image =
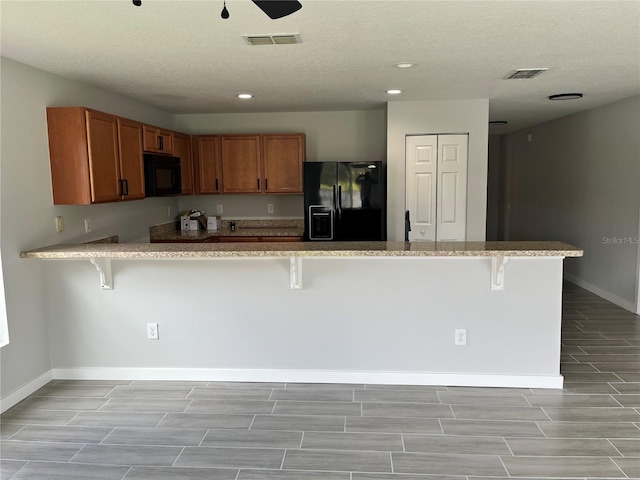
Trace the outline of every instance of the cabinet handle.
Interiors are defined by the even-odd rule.
[[[219,188],[219,181],[217,177],[215,180],[215,186],[216,192]]]
[[[124,191],[123,195],[128,196],[129,194],[128,184],[128,180],[126,179],[123,180],[124,184]]]
[[[257,179],[257,190],[260,191],[260,179]]]
[[[121,180],[118,180],[119,195],[122,196],[124,195],[124,189],[123,180],[119,179]]]
[[[268,179],[265,179],[265,191],[268,191]]]
[[[158,148],[159,150],[163,150],[163,138],[162,136],[158,136],[157,138],[158,140]]]

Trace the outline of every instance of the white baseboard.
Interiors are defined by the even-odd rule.
[[[49,382],[54,379],[53,370],[50,370],[20,387],[5,397],[0,400],[0,413],[4,412],[26,398],[30,395]]]
[[[566,280],[579,286],[611,302],[633,313],[636,313],[636,306],[632,303],[591,283],[565,272],[564,277]]]
[[[516,375],[392,372],[328,371],[271,369],[205,369],[183,368],[73,368],[71,369],[53,369],[54,379],[131,380],[197,381],[277,382],[296,383],[344,383],[410,385],[428,385],[527,388],[545,388],[562,389],[564,378],[560,375]]]
[[[22,386],[0,400],[0,413],[4,412],[18,403],[54,379],[79,380],[126,380],[169,381],[205,381],[307,383],[342,383],[404,385],[431,385],[485,387],[563,389],[563,375],[517,375],[391,372],[328,371],[263,369],[208,369],[186,368],[97,368],[52,369]]]

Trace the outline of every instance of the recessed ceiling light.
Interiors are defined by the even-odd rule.
[[[415,65],[414,63],[406,62],[399,62],[401,63],[396,63],[395,66],[402,69],[414,67]]]
[[[498,126],[505,125],[509,122],[505,121],[490,121],[489,124],[491,126]]]
[[[552,95],[547,98],[550,100],[570,100],[579,99],[583,97],[583,93],[564,93],[562,94],[558,94]]]
[[[396,95],[402,93],[402,91],[398,89],[390,89],[385,92],[392,95]]]
[[[251,99],[252,97],[252,95],[247,93],[243,93],[236,95],[241,99]]]

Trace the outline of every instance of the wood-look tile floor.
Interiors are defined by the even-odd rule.
[[[361,385],[159,382],[53,381],[1,416],[1,479],[81,480],[186,479],[253,480],[279,479],[312,480],[490,480],[510,478],[545,479],[601,479],[640,478],[640,318],[572,284],[564,285],[562,373],[566,376],[564,390]]]

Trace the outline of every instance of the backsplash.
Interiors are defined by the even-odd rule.
[[[302,194],[282,195],[229,195],[203,195],[179,197],[179,208],[181,212],[188,211],[193,209],[205,211],[205,215],[219,215],[225,220],[258,219],[300,219],[304,217],[304,202]],[[223,211],[220,215],[216,210],[218,205],[222,205]],[[273,205],[273,213],[269,213],[269,205]]]
[[[236,220],[230,219],[228,220],[222,220],[222,224],[220,230],[228,230],[230,222],[234,221],[237,229],[260,228],[293,228],[304,229],[304,219],[242,219]],[[168,233],[174,232],[180,229],[180,221],[173,221],[163,224],[149,227],[149,236],[153,237]]]

